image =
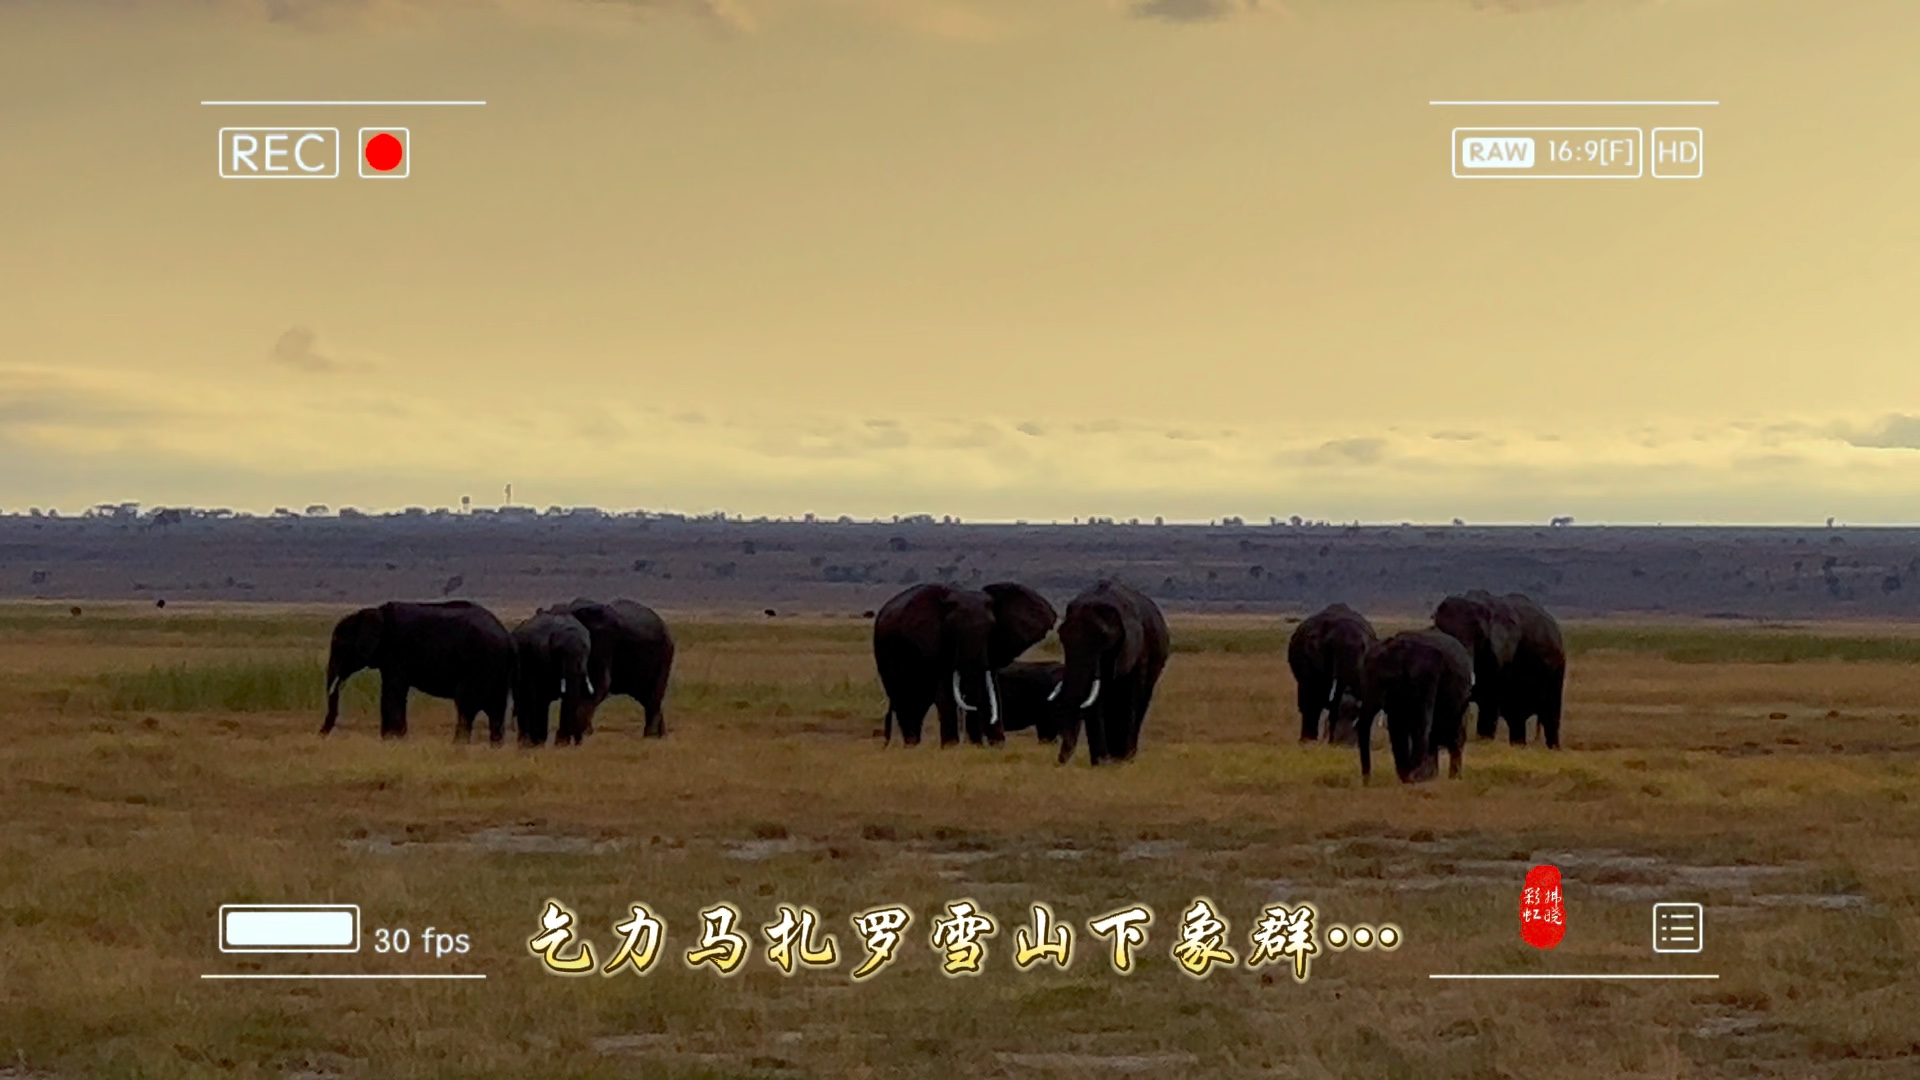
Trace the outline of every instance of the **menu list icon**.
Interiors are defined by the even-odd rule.
[[[1703,948],[1703,928],[1704,914],[1703,905],[1696,903],[1656,903],[1653,907],[1653,950],[1657,953],[1700,953]]]

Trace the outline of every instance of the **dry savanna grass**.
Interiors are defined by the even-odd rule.
[[[682,647],[663,741],[642,740],[632,703],[610,703],[586,747],[563,751],[452,745],[450,704],[415,696],[405,743],[378,740],[371,675],[351,683],[340,732],[320,740],[320,666],[330,611],[169,608],[0,606],[0,673],[8,687],[0,749],[0,1076],[662,1076],[1898,1077],[1918,1073],[1920,822],[1914,801],[1920,721],[1920,632],[1905,628],[1782,629],[1576,625],[1564,751],[1472,742],[1461,781],[1361,786],[1352,750],[1297,747],[1281,620],[1173,619],[1177,649],[1132,765],[1062,768],[1025,733],[1000,750],[881,747],[865,622],[675,620]],[[1181,912],[1202,895],[1214,902],[1239,957],[1263,906],[1312,901],[1325,925],[1396,923],[1406,938],[1394,952],[1320,949],[1303,984],[1282,968],[1222,968],[1192,979],[1169,956]],[[732,978],[683,967],[705,906],[734,902],[754,932],[788,903],[815,908],[840,947],[837,968],[781,974],[756,950]],[[360,904],[368,945],[352,956],[237,956],[216,951],[216,908],[230,902]],[[548,897],[569,905],[604,963],[631,901],[666,919],[666,954],[646,976],[550,976],[526,949]],[[1000,920],[980,976],[948,979],[927,941],[928,921],[965,897]],[[1518,890],[1536,861],[1564,871],[1569,929],[1557,950],[1537,952],[1518,937]],[[847,974],[862,952],[848,915],[889,902],[916,915],[895,963],[858,985]],[[1013,935],[1039,900],[1080,930],[1070,968],[1014,969]],[[1132,974],[1114,973],[1085,922],[1138,901],[1156,913]],[[1706,903],[1706,951],[1695,957],[1650,952],[1650,904],[1666,899]],[[1427,976],[1458,973],[1719,973],[1717,982],[1463,982]],[[484,982],[203,981],[203,973],[485,973]],[[426,928],[470,935],[465,955],[420,955]],[[408,929],[410,955],[374,954],[374,928]]]

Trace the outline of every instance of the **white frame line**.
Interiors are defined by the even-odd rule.
[[[1716,100],[1541,100],[1429,100],[1429,106],[1606,106],[1610,107],[1655,106],[1719,106],[1721,102]]]
[[[316,974],[295,973],[288,974],[242,973],[238,974],[203,974],[199,977],[204,980],[300,980],[304,979],[321,980],[483,980],[489,977],[485,974],[445,973],[411,973],[389,974],[372,973]]]
[[[319,106],[338,107],[365,106],[395,107],[428,106],[484,106],[489,103],[483,100],[203,100],[198,103],[203,106],[248,106],[271,107]]]
[[[1428,978],[1436,980],[1716,980],[1721,977],[1717,974],[1612,974],[1600,973],[1554,974],[1430,974]]]

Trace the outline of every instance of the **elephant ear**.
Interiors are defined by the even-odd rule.
[[[1115,647],[1115,670],[1133,670],[1139,667],[1143,661],[1146,645],[1144,624],[1140,613],[1130,604],[1111,604],[1113,616],[1119,627],[1120,635]]]
[[[371,667],[379,653],[384,630],[393,613],[393,605],[389,603],[376,608],[365,608],[351,616],[352,622],[350,637],[354,659]]]
[[[1522,635],[1522,629],[1517,612],[1512,604],[1503,598],[1490,597],[1485,604],[1488,646],[1498,661],[1503,666],[1513,660]]]
[[[1016,583],[992,583],[982,589],[991,599],[994,611],[994,626],[989,642],[989,662],[995,670],[1011,663],[1029,648],[1043,640],[1059,619],[1057,613],[1047,600],[1032,589]]]

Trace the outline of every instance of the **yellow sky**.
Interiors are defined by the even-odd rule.
[[[1920,5],[1907,3],[1165,0],[0,0],[0,508],[129,500],[243,507],[495,503],[508,482],[521,502],[791,514],[957,513],[969,519],[1292,514],[1366,520],[1897,521],[1920,521],[1920,158],[1910,134],[1920,107]],[[1515,124],[1703,127],[1707,165],[1701,181],[1459,181],[1449,174],[1450,129]],[[298,183],[222,181],[214,170],[217,128],[241,124],[410,127],[413,174],[399,182],[341,179]],[[485,98],[486,108],[204,108],[200,99]],[[1433,98],[1719,99],[1715,108],[1448,108]]]

